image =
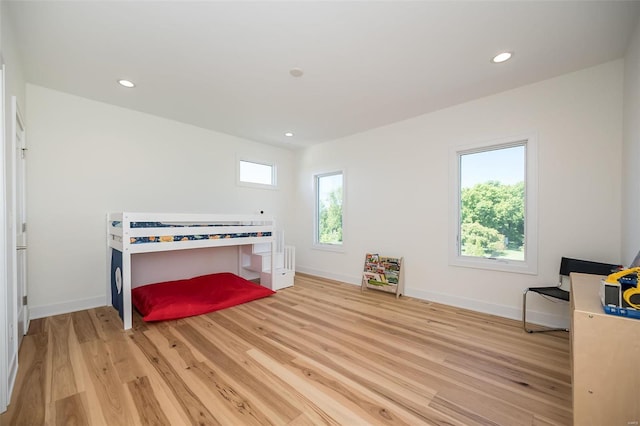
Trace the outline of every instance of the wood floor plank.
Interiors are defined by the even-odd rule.
[[[218,396],[219,406],[224,408],[224,411],[228,413],[228,418],[230,422],[238,422],[244,425],[261,425],[270,423],[269,417],[253,402],[251,397],[232,385],[229,380],[224,377],[211,367],[209,363],[205,362],[200,362],[191,367],[190,371],[200,380],[203,385],[208,387],[212,392]]]
[[[144,323],[136,311],[133,316],[133,329],[125,332],[115,309],[103,307],[33,321],[20,349],[18,378],[8,411],[0,415],[0,426],[75,424],[112,425],[316,425],[514,425],[562,426],[571,424],[570,344],[566,333],[545,333],[530,335],[522,330],[520,322],[430,302],[373,291],[361,291],[359,287],[299,273],[293,287],[278,291],[276,295],[207,315],[155,323]]]
[[[51,341],[50,349],[51,353],[51,387],[50,402],[55,402],[59,400],[78,393],[69,347],[72,342],[70,342],[70,333],[72,325],[71,315],[59,315],[52,317],[49,322]]]
[[[76,385],[82,398],[84,406],[87,408],[86,412],[89,422],[92,426],[107,425],[105,417],[100,406],[102,402],[101,399],[102,392],[96,388],[91,377],[91,367],[87,364],[82,346],[76,340],[76,345],[71,345],[70,352],[72,359],[74,371],[74,375],[76,378]],[[49,419],[56,419],[55,406],[55,402],[48,407],[54,412],[47,413]],[[53,424],[52,420],[46,424]]]
[[[281,362],[288,362],[296,357],[289,352],[280,349],[271,345],[264,339],[260,336],[264,330],[263,324],[252,322],[251,327],[247,327],[247,323],[243,322],[239,323],[230,318],[232,314],[228,312],[215,312],[206,316],[211,319],[218,325],[249,344],[253,347],[258,349],[275,359]]]
[[[97,395],[100,408],[107,424],[122,425],[131,423],[131,414],[124,399],[124,386],[119,380],[117,374],[109,356],[107,344],[100,340],[95,340],[80,344],[89,374],[89,379]]]
[[[174,393],[171,388],[171,383],[164,378],[155,366],[150,363],[146,355],[133,341],[133,335],[129,335],[131,343],[131,352],[132,356],[144,371],[144,375],[148,380],[151,387],[154,391],[154,395],[164,414],[168,419],[170,425],[191,424],[188,414],[183,410],[183,402],[176,398]],[[141,332],[147,331],[148,327],[140,328]],[[137,412],[135,406],[133,411]]]
[[[301,357],[289,363],[290,369],[300,376],[311,382],[325,392],[331,395],[333,399],[342,401],[343,405],[351,407],[351,411],[362,412],[362,417],[369,423],[391,425],[412,425],[422,420],[418,417],[410,415],[393,401],[386,399],[374,391],[345,376],[321,363],[316,362],[311,359]]]
[[[271,418],[276,420],[276,424],[288,423],[292,420],[281,417],[283,401],[288,405],[294,405],[307,414],[306,418],[313,418],[316,424],[333,424],[335,421],[315,406],[315,401],[310,401],[300,392],[296,389],[292,389],[286,379],[274,374],[273,369],[256,362],[253,358],[243,355],[247,345],[239,345],[232,333],[227,330],[226,326],[211,322],[211,316],[207,315],[207,319],[200,318],[193,321],[196,328],[206,335],[207,340],[225,342],[219,348],[229,355],[234,357],[235,361],[243,367],[247,376],[254,377],[264,384],[267,389],[271,390],[271,393],[258,392],[261,390],[245,387],[246,391],[252,392],[255,403],[259,405],[264,412],[271,412]],[[285,347],[276,343],[274,347],[278,351],[268,350],[265,356],[278,364],[287,363],[293,361],[289,355],[282,356],[277,354],[288,353]],[[249,340],[264,338],[270,345],[274,345],[273,341],[263,334],[269,328],[245,324],[246,329],[253,331],[254,335]],[[276,354],[276,358],[270,358],[267,354]],[[257,310],[262,308],[254,304]]]
[[[216,420],[223,424],[229,424],[239,417],[243,417],[242,424],[260,424],[255,422],[256,418],[266,418],[242,392],[235,385],[231,385],[227,379],[221,375],[203,360],[199,361],[193,356],[187,345],[182,342],[180,334],[171,327],[165,328],[162,333],[158,330],[148,329],[144,334],[166,358],[167,362],[176,367],[175,372],[209,411],[214,414]]]
[[[55,403],[56,418],[55,422],[56,426],[82,426],[90,424],[86,412],[81,393],[77,393],[62,399],[58,399]]]
[[[46,319],[44,318],[37,318],[39,319],[34,319],[30,321],[29,326],[29,328],[27,332],[27,335],[31,335],[44,333],[46,332],[45,327]]]
[[[266,367],[260,368],[261,364],[257,363],[249,356],[236,351],[232,356],[245,368],[246,375],[254,376],[271,390],[267,399],[264,395],[254,394],[253,400],[258,406],[262,407],[262,411],[271,413],[269,424],[294,424],[299,423],[304,424],[309,420],[314,424],[322,424],[333,425],[338,423],[320,409],[311,401],[307,399],[296,389],[290,387],[288,383],[274,375],[272,370]],[[227,329],[223,325],[210,323],[211,316],[207,314],[206,318],[194,319],[193,324],[203,333],[203,337],[216,341],[224,340],[225,344],[222,348],[227,351],[234,346]],[[281,408],[277,405],[273,405],[271,394],[277,395],[280,401],[286,401],[290,404],[294,405],[305,415],[301,415],[290,421],[281,416]],[[291,360],[289,355],[279,355],[287,352],[283,346],[276,345],[266,353],[280,360]],[[262,327],[245,324],[245,328],[253,333],[249,340],[254,341],[264,335]],[[253,304],[259,311],[262,305]],[[241,349],[235,348],[243,351],[247,348],[243,345]],[[264,348],[263,343],[258,346]],[[272,405],[275,410],[271,410]],[[243,335],[247,337],[248,333]]]
[[[7,411],[0,416],[1,421],[8,425],[39,425],[44,423],[46,406],[47,382],[46,378],[48,345],[48,333],[35,333],[24,337],[20,351],[19,370],[14,391]]]
[[[540,360],[528,359],[532,353],[537,353],[541,350],[533,350],[536,346],[527,347],[518,357],[503,358],[502,353],[507,352],[521,352],[522,340],[509,346],[500,348],[496,346],[487,344],[478,333],[474,333],[475,339],[468,339],[468,331],[457,334],[449,330],[445,333],[440,333],[430,328],[426,333],[423,329],[395,323],[383,315],[379,316],[386,319],[382,322],[378,317],[366,315],[359,319],[352,319],[360,325],[371,328],[377,334],[382,333],[389,336],[404,338],[407,342],[418,342],[423,347],[427,347],[431,350],[438,349],[447,353],[473,354],[489,360],[507,363],[518,363],[514,366],[533,371],[531,366],[535,364],[542,374],[546,376],[560,367],[551,362],[547,352],[541,359],[545,363],[540,365]],[[325,312],[332,308],[322,305],[319,309],[310,302],[304,306],[303,315],[313,317],[321,312]],[[568,363],[562,363],[564,367],[562,381],[566,382],[569,378],[567,372],[569,368]],[[568,352],[559,353],[563,360],[568,358]],[[288,312],[294,312],[298,307],[287,307]],[[495,333],[488,334],[491,339]],[[518,333],[522,332],[521,328]]]
[[[283,416],[288,422],[299,416],[300,411],[291,405],[290,403],[271,391],[264,383],[258,380],[253,376],[246,374],[246,370],[239,364],[211,341],[203,339],[195,327],[190,324],[183,324],[178,327],[179,332],[194,346],[210,360],[220,367],[226,374],[233,375],[242,387],[252,390],[260,394],[272,407],[276,407],[279,414]]]
[[[400,378],[395,370],[391,374],[387,374],[381,369],[376,367],[375,363],[366,362],[366,358],[369,354],[367,349],[363,358],[356,355],[350,358],[342,356],[340,351],[333,347],[333,336],[330,336],[321,343],[317,343],[316,348],[303,346],[295,347],[295,352],[307,354],[314,359],[319,360],[325,365],[333,366],[335,372],[340,371],[346,375],[342,377],[353,377],[360,382],[364,376],[368,379],[362,383],[380,394],[393,395],[393,400],[402,404],[406,410],[413,412],[420,412],[430,401],[431,396],[435,394],[435,390],[431,390],[424,386],[416,384],[411,384],[409,379]],[[288,327],[289,322],[286,318],[282,324],[277,325],[278,333],[269,330],[273,327],[266,325],[262,328],[266,333],[266,337],[275,342],[281,339],[283,346],[289,345],[298,340],[294,327]],[[309,336],[304,336],[303,341],[297,344],[310,343]],[[300,368],[295,361],[288,363],[296,369]],[[402,397],[403,391],[399,389],[410,390],[408,399],[406,393]],[[305,326],[306,331],[312,330],[314,327]],[[432,418],[432,412],[424,418]],[[352,374],[356,371],[362,372],[362,374]],[[251,323],[250,318],[244,321]],[[318,335],[313,331],[310,335]],[[361,370],[361,366],[366,367]]]
[[[157,327],[149,328],[145,331],[145,335],[153,341],[160,350],[164,353],[175,351],[179,357],[181,361],[178,365],[181,365],[185,368],[189,368],[206,360],[206,357],[200,353],[184,339],[179,338],[175,328],[177,324],[163,323],[159,323]]]
[[[221,424],[203,404],[189,387],[184,382],[174,368],[158,350],[158,349],[143,333],[139,333],[132,336],[132,339],[145,355],[150,363],[155,367],[170,388],[176,399],[182,407],[192,423],[202,425],[219,425]]]
[[[127,383],[128,389],[132,396],[133,402],[136,408],[136,411],[142,425],[170,425],[169,421],[163,411],[154,393],[153,387],[150,385],[149,380],[146,376],[142,376]]]
[[[98,335],[96,329],[90,316],[88,311],[79,311],[71,313],[74,330],[79,343],[83,343],[94,340],[98,339]]]
[[[259,351],[255,350],[251,350],[249,354],[265,365],[269,365],[269,368],[279,377],[291,384],[303,394],[308,399],[312,401],[324,412],[339,424],[348,425],[365,424],[357,413],[354,413],[339,401],[335,400],[329,395],[306,381],[280,364],[274,362]]]
[[[116,310],[110,307],[102,307],[90,310],[89,311],[91,320],[96,331],[101,340],[108,340],[113,335],[117,335],[122,333],[122,323]]]
[[[121,383],[127,383],[145,375],[144,371],[141,369],[136,360],[132,355],[130,350],[131,340],[125,335],[121,333],[111,335],[109,339],[105,341],[110,359]]]
[[[433,413],[427,407],[436,391],[432,388],[428,382],[420,383],[408,374],[398,374],[402,371],[392,362],[378,363],[366,357],[362,357],[338,346],[329,340],[322,341],[309,337],[311,335],[297,336],[284,326],[280,326],[277,333],[271,333],[267,336],[273,341],[290,348],[301,354],[305,354],[309,358],[326,366],[402,407],[409,413],[420,418],[428,424],[438,424]]]

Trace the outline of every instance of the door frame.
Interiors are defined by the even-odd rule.
[[[12,215],[13,223],[11,229],[13,229],[12,237],[14,250],[12,283],[14,283],[15,306],[16,342],[19,349],[23,337],[27,332],[29,324],[29,311],[28,306],[24,301],[27,295],[27,278],[26,271],[27,267],[26,216],[26,194],[25,190],[26,180],[26,166],[25,162],[26,148],[26,136],[25,123],[16,96],[11,96],[11,112],[12,182]],[[18,242],[18,234],[25,240]],[[18,168],[18,163],[22,161],[22,165]],[[20,159],[17,155],[21,149]],[[23,222],[18,223],[19,217]]]
[[[0,274],[0,307],[3,313],[0,316],[0,345],[3,349],[0,352],[0,413],[6,411],[7,407],[9,403],[14,380],[10,378],[9,365],[10,354],[8,353],[9,343],[9,326],[13,320],[9,318],[8,299],[8,282],[7,266],[8,255],[6,251],[8,241],[6,231],[9,227],[8,219],[9,215],[7,210],[5,176],[6,163],[5,128],[5,75],[6,73],[4,61],[0,56],[1,67],[0,74],[0,197],[3,203],[3,207],[0,211],[0,271],[4,271]]]

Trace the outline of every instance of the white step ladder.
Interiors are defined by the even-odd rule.
[[[259,274],[260,284],[273,290],[277,290],[288,287],[293,286],[295,273],[295,246],[284,245],[284,237],[282,232],[276,233],[276,241],[274,265],[274,273],[271,275],[271,244],[267,243],[257,244],[242,246],[240,255],[241,269]]]

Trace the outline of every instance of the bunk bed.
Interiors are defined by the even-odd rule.
[[[110,265],[110,277],[111,303],[118,311],[123,321],[124,329],[130,329],[132,325],[132,281],[131,277],[132,257],[138,254],[219,247],[238,246],[238,264],[228,266],[227,271],[240,274],[244,268],[252,270],[253,257],[258,256],[261,260],[259,275],[261,286],[273,291],[293,283],[292,274],[283,274],[281,269],[275,269],[276,257],[275,220],[261,215],[170,214],[158,213],[138,213],[124,212],[107,214],[107,239],[108,261]],[[286,275],[286,279],[273,280],[275,274]]]

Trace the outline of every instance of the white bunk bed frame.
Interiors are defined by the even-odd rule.
[[[135,254],[190,249],[231,246],[260,245],[264,247],[265,243],[270,247],[269,269],[260,273],[261,285],[275,290],[273,276],[276,258],[275,220],[264,216],[254,215],[185,214],[147,213],[122,212],[107,214],[107,238],[108,264],[111,263],[112,250],[118,250],[122,255],[121,284],[118,290],[122,292],[123,323],[126,330],[132,328],[131,273],[131,256]],[[150,238],[157,239],[158,235],[168,240],[175,236],[184,236],[185,240],[177,241],[147,242],[135,242],[135,238]],[[142,222],[180,225],[175,227],[161,226],[132,227],[132,223]],[[186,239],[190,236],[210,236],[215,234],[219,238],[211,237],[196,239]],[[110,265],[109,290],[108,294],[111,294],[111,267]],[[239,263],[238,270],[243,267]],[[250,234],[244,237],[238,235]]]

